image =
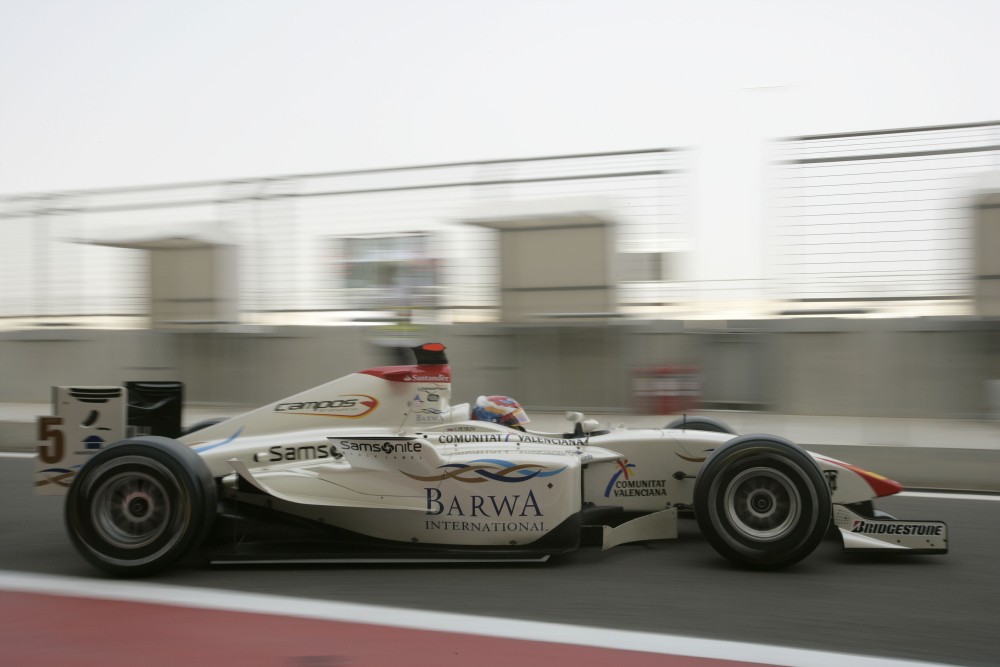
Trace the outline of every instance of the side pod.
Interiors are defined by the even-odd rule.
[[[244,481],[265,495],[290,503],[313,506],[426,511],[425,498],[421,496],[398,497],[395,503],[387,503],[378,497],[372,497],[351,491],[345,487],[341,489],[344,497],[332,497],[326,491],[330,485],[314,473],[298,470],[273,470],[259,469],[251,472],[244,462],[238,459],[232,459],[228,463],[237,475]]]

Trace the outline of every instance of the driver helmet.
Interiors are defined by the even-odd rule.
[[[478,397],[472,410],[471,415],[472,419],[477,420],[498,423],[510,427],[524,430],[523,425],[530,421],[526,413],[514,399],[504,396],[495,395],[493,396],[482,396]]]

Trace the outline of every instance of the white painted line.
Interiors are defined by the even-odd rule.
[[[989,494],[965,493],[934,492],[916,491],[905,491],[896,495],[903,497],[928,498],[951,500],[966,500],[985,501],[1000,502],[1000,494],[993,495]]]
[[[943,667],[942,663],[919,662],[729,641],[691,638],[682,636],[491,617],[485,617],[270,595],[158,584],[33,574],[0,570],[0,590],[146,603],[241,612],[258,609],[261,613],[330,621],[362,623],[383,626],[595,647],[619,650],[627,646],[628,650],[670,655],[758,663],[783,667]]]
[[[7,458],[30,459],[34,459],[36,456],[36,454],[32,452],[31,453],[21,452],[0,452],[0,458]]]

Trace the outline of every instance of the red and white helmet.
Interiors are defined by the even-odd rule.
[[[519,428],[530,421],[526,413],[520,405],[511,397],[495,395],[493,396],[482,396],[478,397],[472,410],[471,415],[472,419],[497,423],[510,427]]]

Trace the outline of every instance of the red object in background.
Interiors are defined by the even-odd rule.
[[[637,368],[633,372],[633,401],[635,411],[640,414],[656,414],[661,415],[678,414],[699,408],[701,401],[701,375],[698,366],[662,366]]]

